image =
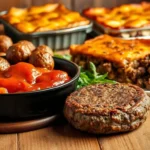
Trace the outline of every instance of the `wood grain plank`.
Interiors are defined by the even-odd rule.
[[[48,3],[60,3],[64,4],[67,8],[71,8],[71,0],[41,0],[43,1],[39,0],[32,0],[32,5],[40,5]]]
[[[120,0],[116,2],[116,6],[118,6],[122,4],[137,3],[140,3],[142,1],[140,0]]]
[[[67,123],[63,124],[57,125],[50,127],[30,132],[19,134],[19,140],[20,150],[92,150],[100,150],[99,145],[96,137],[78,131],[72,127]]]
[[[112,7],[116,6],[117,0],[113,0],[108,2],[109,1],[103,0],[94,0],[93,2],[93,6],[96,7],[109,7],[107,8]]]
[[[41,0],[43,1],[39,0],[30,0],[32,1],[32,5],[40,5],[45,4],[51,2],[53,2],[53,0]]]
[[[84,0],[78,1],[72,0],[73,8],[75,10],[80,12],[84,9],[90,7],[109,7],[107,8],[111,7],[109,8],[114,7],[122,4],[133,3],[138,3],[142,1],[140,0],[108,0],[110,1],[104,0]]]
[[[0,150],[17,150],[17,134],[1,134],[0,137]]]
[[[63,3],[67,8],[72,9],[72,0],[62,0],[61,3]]]
[[[118,135],[108,136],[104,136],[99,138],[99,142],[101,145],[103,150],[149,150],[150,148],[150,129],[149,131],[150,123],[150,115],[149,115],[146,121],[140,128],[136,130],[129,133],[120,134]]]
[[[76,1],[74,0],[73,3],[73,10],[75,10],[81,12],[82,12],[82,10],[93,6],[93,1],[91,0],[84,0]]]
[[[20,7],[24,8],[28,7],[32,5],[32,0],[20,0]]]
[[[0,11],[7,10],[13,6],[19,7],[20,5],[20,0],[8,0],[10,1],[4,0],[0,0]]]
[[[57,3],[61,3],[65,5],[67,8],[71,9],[72,8],[71,5],[71,0],[50,0],[49,2]]]

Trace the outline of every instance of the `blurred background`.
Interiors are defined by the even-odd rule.
[[[53,3],[58,2],[65,4],[65,6],[73,10],[75,10],[81,12],[81,10],[82,10],[88,7],[102,6],[107,7],[112,7],[117,6],[121,4],[130,3],[138,3],[142,1],[142,0],[0,0],[0,11],[4,10],[8,10],[9,8],[13,6],[18,7],[28,7],[34,5],[40,5],[51,2]],[[150,0],[144,0],[145,1],[149,1],[150,3]]]

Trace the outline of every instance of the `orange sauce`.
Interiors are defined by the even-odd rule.
[[[69,81],[70,79],[70,78],[66,72],[59,70],[49,70],[45,68],[37,68],[35,67],[31,64],[23,62],[21,62],[11,66],[10,67],[8,70],[1,72],[0,73],[0,93],[12,93],[25,92],[39,90],[51,87],[57,86]]]

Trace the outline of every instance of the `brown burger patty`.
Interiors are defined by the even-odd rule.
[[[150,104],[150,98],[146,94],[143,89],[137,86],[129,84],[122,84],[118,83],[116,84],[97,84],[88,86],[80,89],[74,92],[67,98],[64,109],[64,114],[66,118],[75,128],[92,133],[100,134],[105,134],[121,132],[129,131],[133,130],[137,128],[145,121],[147,112],[149,108]]]

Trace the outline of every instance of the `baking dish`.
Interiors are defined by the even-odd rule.
[[[37,46],[44,44],[49,46],[50,47],[54,50],[61,50],[69,48],[70,45],[73,44],[80,44],[84,42],[86,38],[87,33],[90,33],[92,30],[93,23],[91,21],[89,24],[82,26],[75,27],[63,29],[50,31],[37,32],[33,33],[25,33],[21,32],[14,27],[6,21],[5,20],[1,18],[0,20],[3,25],[4,25],[5,33],[12,38],[14,42],[16,42],[20,40],[28,40],[32,42],[33,42],[34,45]],[[6,11],[2,11],[0,14],[1,15],[5,14],[8,12]]]
[[[98,34],[104,33],[107,34],[115,36],[117,36],[125,38],[131,37],[146,36],[150,36],[150,16],[149,18],[150,10],[150,3],[148,2],[142,2],[138,4],[125,4],[115,7],[111,8],[99,7],[94,8],[90,8],[83,10],[83,15],[85,16],[94,22],[94,31]]]
[[[137,37],[141,37],[150,36],[150,27],[135,28],[127,29],[112,29],[108,27],[102,26],[104,25],[99,24],[95,21],[93,21],[93,29],[94,31],[97,35],[105,33],[106,34],[107,34],[120,37],[124,38]]]

